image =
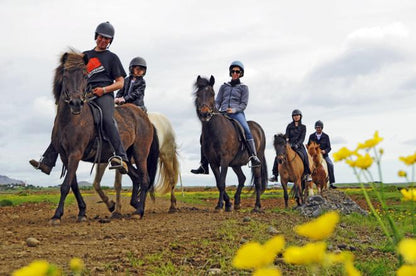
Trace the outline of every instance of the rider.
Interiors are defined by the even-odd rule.
[[[102,111],[103,127],[115,151],[115,155],[111,159],[111,165],[118,168],[120,172],[124,174],[128,172],[128,159],[125,151],[122,145],[120,137],[116,126],[114,122],[114,95],[112,92],[122,88],[124,79],[126,74],[117,55],[107,50],[113,41],[115,31],[113,26],[108,21],[100,24],[96,27],[94,40],[97,42],[95,48],[84,52],[87,56],[89,61],[87,65],[88,79],[88,84],[92,89],[93,94],[97,97],[94,101],[101,107]],[[49,174],[57,159],[58,153],[51,143],[43,155],[40,161],[32,160],[29,161],[32,166],[47,174]]]
[[[143,111],[147,112],[147,109],[144,104],[144,98],[146,86],[146,82],[143,78],[147,71],[147,66],[146,61],[140,57],[136,57],[131,60],[129,67],[130,74],[124,81],[124,86],[117,92],[116,97],[114,101],[117,104],[132,103],[140,107]]]
[[[334,166],[332,161],[329,156],[329,151],[330,153],[331,149],[330,139],[328,135],[322,131],[324,126],[322,121],[318,120],[315,124],[315,128],[316,132],[311,134],[308,141],[308,145],[313,141],[319,144],[322,154],[326,161],[328,169],[330,188],[335,189],[338,187],[334,186],[335,181],[334,172]]]
[[[288,124],[285,135],[290,143],[292,149],[298,153],[302,159],[304,166],[304,173],[308,182],[312,180],[309,166],[309,162],[306,150],[303,144],[305,138],[306,132],[306,126],[301,123],[302,115],[301,111],[298,109],[292,110],[292,122]],[[268,180],[272,182],[277,181],[278,169],[277,158],[275,158],[272,173],[273,171],[273,176]]]
[[[252,166],[260,166],[261,162],[257,156],[254,140],[246,120],[244,112],[248,104],[249,92],[247,85],[241,83],[240,78],[244,76],[244,65],[239,61],[233,61],[229,67],[229,74],[231,77],[231,81],[222,85],[216,97],[216,105],[220,111],[225,112],[229,117],[238,121],[244,129],[247,141],[247,148],[250,158]],[[201,166],[195,170],[191,170],[192,173],[197,174],[208,174],[208,163],[201,150]]]

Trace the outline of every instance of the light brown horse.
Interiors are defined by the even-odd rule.
[[[88,61],[85,55],[72,51],[62,55],[59,66],[55,70],[54,86],[53,93],[58,106],[52,134],[52,144],[59,154],[66,171],[65,177],[61,187],[61,194],[58,206],[51,220],[51,224],[59,223],[64,211],[64,203],[71,187],[76,198],[79,210],[78,221],[86,221],[86,206],[78,187],[76,172],[80,161],[104,163],[113,155],[112,148],[108,143],[104,145],[98,160],[93,146],[97,136],[97,132],[90,106],[86,97],[88,90],[86,65]],[[130,204],[136,209],[135,213],[141,217],[144,216],[145,202],[148,191],[152,191],[157,168],[159,152],[158,138],[153,126],[144,112],[131,103],[116,108],[114,116],[117,122],[121,140],[129,159],[134,159],[135,167],[129,161],[128,172],[133,184],[133,189]]]
[[[171,203],[169,212],[177,212],[176,199],[174,192],[175,187],[178,181],[180,172],[179,167],[179,163],[177,153],[177,147],[174,129],[173,128],[168,118],[163,114],[155,112],[149,112],[148,116],[151,122],[154,126],[156,130],[159,142],[159,157],[157,182],[155,185],[155,192],[162,194],[171,193]],[[116,192],[116,202],[110,199],[102,189],[100,184],[107,165],[106,163],[97,165],[95,177],[93,183],[95,189],[112,214],[113,218],[121,218],[121,198],[122,176],[117,169],[115,173],[114,187]]]
[[[287,140],[285,135],[281,134],[274,135],[274,147],[276,152],[276,156],[278,161],[278,169],[280,176],[282,186],[284,193],[285,207],[288,208],[288,200],[289,196],[287,190],[287,186],[288,182],[292,182],[294,184],[292,189],[298,206],[304,203],[306,195],[305,190],[305,182],[306,182],[303,178],[304,167],[303,162],[301,158],[291,147]],[[311,160],[309,162],[311,165]]]
[[[323,156],[319,145],[315,141],[311,141],[309,145],[307,145],[307,150],[308,154],[312,157],[312,163],[311,170],[312,182],[309,183],[308,188],[308,195],[313,195],[313,184],[317,185],[318,193],[322,193],[322,190],[327,189],[328,185],[328,173],[327,164]]]

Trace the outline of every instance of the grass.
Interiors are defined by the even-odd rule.
[[[220,268],[223,275],[243,275],[249,272],[234,269],[231,265],[232,259],[239,247],[246,241],[256,241],[262,243],[273,236],[267,232],[270,226],[274,227],[284,234],[288,245],[302,245],[306,243],[305,239],[301,238],[294,233],[293,227],[308,220],[291,209],[284,209],[277,208],[266,211],[277,215],[275,219],[267,219],[260,216],[246,222],[231,219],[222,221],[214,231],[214,238],[202,238],[193,242],[178,240],[170,243],[163,252],[150,252],[143,258],[128,252],[127,257],[132,267],[145,267],[149,275],[206,275],[208,268]],[[351,250],[356,257],[355,266],[366,275],[391,275],[398,269],[398,259],[394,248],[388,243],[375,218],[370,215],[365,217],[359,214],[343,215],[335,233],[328,241],[328,245],[331,251],[339,251],[340,246],[347,246],[347,250]],[[411,222],[409,217],[411,205],[400,201],[401,196],[396,186],[386,186],[383,193],[389,208],[387,210],[396,222],[402,234],[411,232]],[[16,192],[0,193],[0,204],[11,205],[44,202],[57,204],[60,195],[58,191],[47,190],[47,192],[26,190]],[[183,196],[181,191],[176,192],[177,200],[191,204],[213,205],[208,200],[217,200],[218,192],[214,188],[200,191],[185,191]],[[307,267],[288,265],[282,263],[278,258],[275,263],[283,271],[284,275],[304,275],[312,272]],[[356,188],[344,188],[343,191],[355,199],[363,200],[362,191]],[[282,198],[282,189],[267,190],[261,198]],[[320,271],[327,275],[342,275],[342,267],[335,266],[329,271]],[[374,192],[368,187],[369,194],[373,202],[378,202]],[[245,188],[242,198],[252,197],[252,192]],[[72,194],[67,197],[67,203],[73,202],[74,198]],[[234,197],[234,190],[230,190],[229,195]],[[130,196],[130,192],[125,192],[126,196]],[[94,192],[89,193],[83,193],[84,196]]]

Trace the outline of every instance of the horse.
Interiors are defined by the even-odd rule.
[[[225,211],[231,211],[232,205],[229,197],[225,189],[225,183],[228,167],[231,167],[236,174],[238,179],[238,186],[234,198],[234,210],[240,209],[240,195],[246,178],[241,168],[249,162],[249,156],[245,147],[244,142],[240,141],[240,135],[232,121],[223,114],[218,111],[215,105],[215,93],[213,87],[215,80],[212,75],[210,80],[198,76],[195,83],[194,102],[197,115],[202,124],[201,146],[202,150],[208,161],[215,177],[216,181],[216,185],[219,192],[219,198],[215,210],[222,211],[225,203]],[[261,211],[261,206],[260,197],[267,187],[267,166],[264,152],[266,141],[264,132],[260,125],[253,121],[247,121],[255,141],[258,157],[261,161],[261,166],[251,167],[252,177],[251,182],[255,187],[256,198],[253,210],[256,212]]]
[[[88,102],[87,72],[86,67],[88,61],[86,56],[73,50],[61,55],[59,66],[55,70],[53,89],[54,98],[57,105],[57,112],[52,133],[52,144],[60,155],[64,167],[62,173],[65,177],[60,190],[60,200],[50,223],[54,225],[59,224],[64,211],[64,201],[71,187],[77,201],[79,210],[77,221],[86,221],[86,206],[79,189],[77,181],[76,172],[80,161],[99,163],[105,163],[112,155],[112,147],[108,144],[104,144],[98,156],[94,145],[98,132],[95,126],[92,108]],[[128,174],[132,181],[133,187],[130,204],[136,209],[135,214],[142,218],[144,214],[145,202],[148,191],[152,190],[156,173],[159,153],[158,138],[153,126],[144,112],[136,106],[131,104],[127,104],[116,108],[114,116],[118,126],[122,143],[130,160],[134,159],[135,167],[128,161]]]
[[[293,188],[294,195],[298,206],[304,203],[305,199],[304,191],[305,189],[305,181],[303,178],[304,167],[303,162],[301,158],[291,147],[287,140],[285,135],[281,134],[276,134],[278,135],[274,135],[274,147],[276,155],[278,162],[278,169],[280,176],[281,182],[284,192],[285,208],[288,208],[288,200],[287,183],[290,182],[294,183]],[[311,164],[311,161],[308,162]]]
[[[159,145],[158,181],[155,185],[155,191],[161,194],[165,194],[170,191],[171,195],[170,198],[171,204],[169,210],[170,213],[177,211],[176,202],[176,198],[174,192],[175,187],[178,181],[180,172],[179,169],[179,163],[177,153],[177,146],[175,138],[175,133],[169,119],[163,114],[155,112],[149,112],[148,115],[150,121],[154,126],[157,133]],[[100,182],[108,164],[104,163],[102,164],[98,164],[93,184],[94,188],[108,208],[111,213],[113,218],[121,218],[121,188],[122,174],[118,171],[115,172],[114,186],[116,193],[116,202],[110,200],[103,190],[101,188]]]
[[[311,141],[307,146],[307,150],[308,154],[312,157],[311,169],[312,175],[311,173],[312,180],[308,187],[308,195],[313,195],[313,187],[314,182],[317,187],[318,193],[322,193],[322,191],[328,187],[328,170],[326,161],[323,157],[320,147],[315,141]]]

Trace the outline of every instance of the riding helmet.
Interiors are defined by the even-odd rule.
[[[322,130],[323,128],[323,122],[319,120],[315,122],[315,129],[317,127],[321,127]]]
[[[114,28],[108,21],[106,22],[100,23],[97,27],[95,32],[95,36],[94,40],[96,40],[98,36],[98,35],[102,35],[104,37],[111,38],[110,44],[113,40],[115,32]]]
[[[230,64],[229,69],[230,73],[230,77],[232,75],[231,72],[232,68],[237,66],[238,67],[240,68],[241,72],[240,78],[241,77],[245,76],[244,75],[244,66],[242,62],[238,61],[234,61]]]
[[[296,109],[292,111],[292,117],[296,115],[300,115],[302,118],[302,112],[298,109]]]
[[[145,71],[144,76],[147,70],[147,64],[145,60],[141,57],[136,57],[132,59],[129,65],[129,70],[131,74],[132,72],[133,66],[139,66],[145,69]]]

